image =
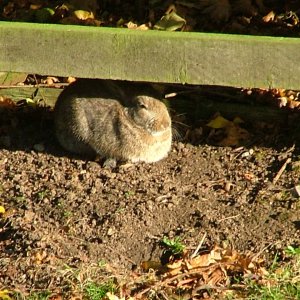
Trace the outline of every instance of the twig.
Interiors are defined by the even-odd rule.
[[[256,260],[262,253],[272,246],[274,246],[280,242],[276,242],[274,243],[270,243],[267,245],[257,253],[252,256],[252,261]]]
[[[200,89],[198,88],[192,88],[190,89],[184,90],[182,91],[172,92],[164,95],[165,100],[166,99],[178,96],[179,95],[189,94],[192,93],[196,92],[200,92]]]
[[[274,178],[272,183],[275,185],[282,175],[288,164],[291,162],[291,158],[287,158],[287,159],[283,165],[280,169],[277,174]]]
[[[207,233],[205,232],[200,242],[195,250],[191,256],[191,259],[195,257],[202,246],[205,239],[207,235]]]
[[[49,84],[43,84],[39,83],[41,84],[37,84],[19,85],[9,85],[11,86],[5,85],[0,85],[0,89],[6,89],[17,88],[21,89],[28,88],[28,89],[33,88],[40,88],[38,87],[45,88],[58,88],[65,87],[69,85],[68,83],[56,83],[51,85]]]
[[[219,222],[230,219],[236,218],[240,216],[240,214],[239,214],[237,215],[236,215],[228,217],[223,218],[217,221]]]

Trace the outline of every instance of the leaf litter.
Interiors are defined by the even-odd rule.
[[[109,1],[102,0],[98,1],[93,0],[83,1],[74,0],[64,1],[54,1],[18,0],[12,0],[0,2],[0,20],[45,23],[54,23],[78,25],[120,27],[134,29],[149,29],[187,31],[216,32],[258,35],[289,36],[299,36],[299,20],[300,4],[296,1],[264,0],[203,0],[199,1],[187,0],[165,1],[156,0],[144,1],[138,1],[134,0],[122,1],[113,0]]]

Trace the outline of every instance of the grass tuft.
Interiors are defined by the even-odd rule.
[[[111,281],[103,284],[99,284],[92,282],[87,283],[86,287],[85,285],[84,293],[87,299],[90,300],[100,300],[104,298],[108,292],[113,293],[115,292],[116,288],[115,284]]]
[[[172,240],[166,237],[163,237],[162,242],[162,243],[168,250],[172,252],[172,254],[176,255],[180,254],[184,251],[185,247],[182,243],[180,239],[180,237],[176,237],[173,239]]]
[[[247,282],[247,286],[246,290],[248,296],[243,299],[252,300],[258,299],[263,300],[293,300],[300,299],[300,248],[295,248],[290,246],[285,250],[286,255],[290,258],[290,262],[280,265],[275,261],[276,257],[270,269],[270,274],[264,279],[262,283],[258,284],[257,282],[251,281]]]

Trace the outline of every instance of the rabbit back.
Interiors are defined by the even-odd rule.
[[[91,81],[90,83],[86,82],[80,82],[65,89],[60,96],[57,101],[54,112],[55,125],[57,138],[63,148],[74,153],[91,156],[97,154],[106,158],[113,158],[120,161],[126,161],[137,162],[141,161],[148,162],[154,162],[159,160],[166,156],[170,149],[171,145],[171,120],[166,107],[162,102],[152,97],[146,95],[134,97],[138,92],[135,84],[133,89],[129,88],[129,92],[125,90],[124,86],[111,81],[108,82],[108,87],[104,81]]]

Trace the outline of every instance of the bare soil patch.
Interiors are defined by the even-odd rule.
[[[294,134],[297,123],[284,126],[273,124],[270,131],[252,132],[256,142],[250,146],[237,148],[211,146],[204,141],[193,145],[187,142],[174,142],[169,158],[154,164],[140,164],[127,167],[103,168],[100,163],[72,156],[60,148],[53,134],[52,112],[48,110],[1,112],[0,203],[7,211],[0,217],[0,288],[16,289],[23,292],[35,290],[73,290],[69,274],[70,268],[86,273],[104,261],[114,270],[125,273],[139,266],[142,261],[159,259],[162,253],[159,241],[165,236],[172,238],[178,235],[189,248],[196,248],[203,236],[207,234],[203,248],[226,244],[243,252],[254,251],[271,260],[276,252],[282,250],[288,245],[299,246],[300,221],[299,198],[293,189],[299,184],[300,170],[299,141]],[[275,185],[273,180],[287,159],[291,159]]]

